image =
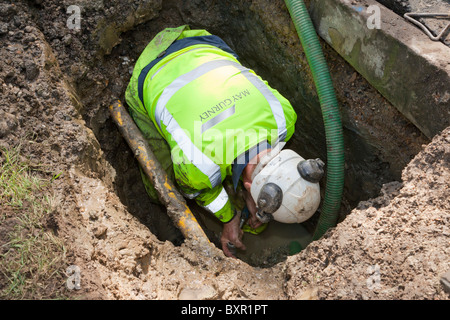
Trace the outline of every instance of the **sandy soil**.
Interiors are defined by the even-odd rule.
[[[450,178],[450,127],[440,134],[423,151],[416,156],[404,170],[402,177],[403,183],[396,182],[385,184],[378,198],[360,203],[343,222],[321,240],[313,243],[299,255],[289,258],[284,268],[288,279],[285,285],[286,293],[291,297],[300,297],[304,290],[317,287],[319,299],[448,299],[449,295],[443,291],[439,279],[450,267],[450,227],[450,192],[448,182]]]
[[[189,243],[174,246],[175,241],[165,241],[155,235],[157,229],[154,220],[147,221],[148,217],[130,214],[135,206],[147,206],[149,216],[162,216],[164,209],[147,201],[145,197],[126,200],[117,187],[120,181],[118,168],[131,171],[136,182],[140,178],[131,168],[136,166],[132,156],[108,117],[107,111],[93,114],[92,101],[99,101],[98,92],[113,92],[115,87],[122,88],[129,75],[118,75],[110,84],[96,73],[89,73],[89,61],[94,61],[94,51],[81,49],[90,44],[88,36],[60,31],[66,27],[58,20],[33,18],[41,12],[42,1],[20,1],[15,4],[1,2],[0,7],[0,93],[0,145],[7,148],[22,143],[26,154],[35,163],[47,167],[49,180],[55,173],[63,173],[52,183],[51,190],[56,196],[55,207],[51,215],[51,228],[56,235],[63,239],[68,249],[67,266],[76,265],[81,269],[81,290],[65,292],[78,298],[93,299],[385,299],[450,299],[440,282],[440,277],[450,269],[450,210],[448,182],[450,178],[450,127],[434,139],[403,170],[402,181],[385,184],[378,198],[360,203],[337,227],[299,253],[270,268],[254,268],[239,260],[225,258],[219,249],[213,256],[205,256]],[[120,183],[137,194],[143,191],[140,186]],[[124,163],[112,162],[109,153],[118,153]],[[95,12],[98,1],[92,1],[86,10]],[[56,16],[61,11],[56,3],[50,2]],[[131,67],[130,62],[120,56],[124,65]],[[115,41],[102,47],[107,51]],[[104,69],[114,67],[105,62]],[[94,18],[86,22],[90,28]]]

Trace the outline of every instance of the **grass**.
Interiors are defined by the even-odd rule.
[[[47,299],[64,298],[64,263],[66,251],[63,243],[46,225],[53,208],[52,197],[49,193],[49,187],[52,180],[42,178],[43,171],[38,167],[30,165],[29,161],[21,155],[21,146],[11,149],[0,148],[0,287],[0,299]]]

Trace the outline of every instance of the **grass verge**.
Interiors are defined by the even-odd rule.
[[[43,178],[43,171],[31,165],[29,161],[21,155],[21,146],[8,150],[0,147],[0,288],[0,299],[58,299],[65,298],[64,273],[66,251],[62,241],[57,237],[52,229],[48,227],[52,211],[52,197],[49,191],[51,181]]]

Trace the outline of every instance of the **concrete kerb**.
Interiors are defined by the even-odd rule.
[[[408,119],[413,123],[430,139],[450,124],[450,48],[439,42],[433,41],[418,28],[379,3],[373,0],[361,0],[357,1],[343,0],[311,0],[309,10],[318,34],[363,76]]]

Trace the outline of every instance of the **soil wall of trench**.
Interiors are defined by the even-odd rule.
[[[0,104],[0,142],[2,147],[11,147],[21,143],[27,155],[35,162],[46,166],[49,172],[62,173],[51,185],[56,196],[55,207],[51,215],[52,229],[68,246],[67,264],[80,266],[82,279],[81,290],[70,293],[85,298],[116,299],[166,299],[189,298],[216,299],[336,299],[417,298],[448,299],[439,279],[450,267],[448,242],[450,234],[448,192],[450,140],[448,129],[430,142],[387,101],[325,43],[323,47],[335,86],[342,113],[346,147],[346,183],[340,225],[301,252],[269,268],[254,268],[240,260],[225,258],[220,252],[214,257],[206,257],[196,252],[192,244],[184,241],[165,215],[165,209],[148,201],[134,157],[109,117],[108,107],[114,97],[122,98],[135,61],[150,40],[164,28],[187,24],[194,28],[203,28],[223,38],[238,54],[242,63],[253,69],[291,101],[299,115],[295,134],[288,146],[306,157],[326,159],[326,146],[320,108],[308,65],[283,1],[200,1],[157,0],[137,1],[1,1],[0,6],[0,36],[1,40],[0,88],[3,98]],[[81,10],[80,30],[68,28],[69,5],[77,5]]]

